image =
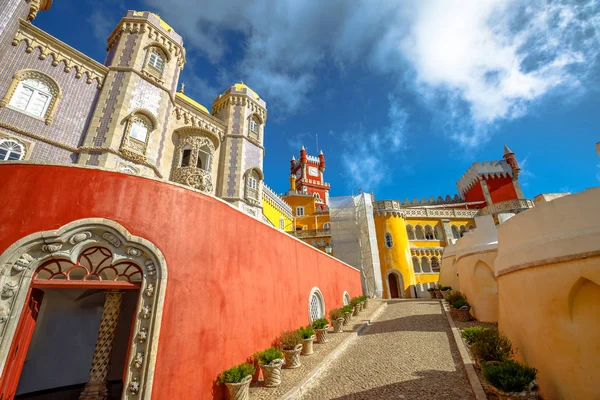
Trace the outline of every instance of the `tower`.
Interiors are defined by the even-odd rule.
[[[516,158],[515,154],[504,144],[504,152],[503,157],[510,167],[512,171],[512,180],[515,191],[518,199],[523,199],[524,197],[518,179],[521,169]]]
[[[172,154],[164,152],[164,141],[169,133],[167,124],[174,105],[173,101],[180,72],[185,64],[185,51],[182,38],[157,15],[149,12],[130,11],[124,16],[108,38],[108,52],[105,63],[107,71],[106,79],[94,111],[83,145],[89,151],[81,153],[79,164],[98,166],[119,170],[134,168],[142,175],[157,177],[167,177],[171,167]]]
[[[317,157],[308,155],[304,146],[301,147],[299,160],[296,160],[294,156],[290,162],[290,174],[296,177],[296,191],[306,194],[310,194],[321,200],[324,206],[329,206],[329,193],[330,185],[324,181],[324,172],[326,167],[325,156],[321,150]]]
[[[211,113],[227,125],[227,130],[223,137],[220,149],[219,172],[217,182],[216,195],[233,204],[251,215],[258,217],[262,214],[261,198],[262,194],[264,143],[264,130],[267,117],[266,102],[255,92],[242,82],[235,84],[227,89],[214,100]]]

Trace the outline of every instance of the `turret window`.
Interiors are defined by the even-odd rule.
[[[296,207],[296,216],[301,217],[299,216],[304,216],[304,208],[303,206],[300,206]]]
[[[0,161],[10,161],[21,160],[25,154],[23,145],[13,140],[2,140],[0,143]]]
[[[155,128],[155,118],[145,110],[137,109],[126,118],[125,133],[121,146],[120,151],[125,157],[131,160],[137,160],[140,155],[144,156],[146,152],[148,143],[150,138],[150,134]]]
[[[249,137],[255,140],[259,140],[259,132],[260,122],[257,117],[253,116],[249,118],[248,133]]]
[[[164,69],[164,62],[163,58],[155,51],[153,49],[150,53],[149,61],[149,65],[153,67],[162,73]]]
[[[130,135],[131,137],[138,140],[142,142],[145,142],[147,138],[148,132],[148,127],[143,123],[139,121],[134,121],[131,128]]]
[[[248,179],[248,188],[255,190],[257,189],[257,181],[255,177],[249,176]]]
[[[191,151],[191,149],[184,149],[182,152],[181,163],[181,167],[186,167],[190,165]]]
[[[393,247],[393,242],[392,235],[388,232],[386,232],[385,235],[385,241],[386,247],[391,248]]]

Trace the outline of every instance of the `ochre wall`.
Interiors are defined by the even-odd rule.
[[[280,229],[280,218],[283,217],[284,219],[284,231],[291,231],[293,228],[293,221],[289,218],[277,208],[268,201],[263,198],[262,200],[263,212],[265,216],[276,228]]]
[[[493,274],[494,261],[498,252],[494,250],[486,253],[469,255],[459,258],[456,263],[459,279],[459,283],[460,291],[467,297],[467,301],[471,304],[471,313],[477,320],[487,322],[498,322],[498,286]]]
[[[387,275],[389,270],[395,270],[401,275],[404,282],[404,289],[407,297],[411,295],[407,289],[410,285],[415,284],[414,272],[413,269],[409,243],[406,230],[406,225],[404,220],[401,216],[383,215],[376,215],[374,218],[380,259],[380,263],[382,278],[384,289],[383,298],[389,298],[388,284]],[[388,248],[385,243],[384,236],[387,231],[392,235],[393,244],[392,248]]]
[[[446,250],[442,259],[439,277],[439,284],[445,286],[450,286],[454,290],[460,290],[459,282],[459,278],[457,275],[458,270],[457,267],[455,254],[450,255],[446,256],[448,249],[446,246]]]
[[[154,379],[153,398],[164,399],[221,398],[221,386],[213,393],[213,382],[222,370],[243,361],[256,351],[268,347],[274,338],[284,330],[308,324],[308,295],[314,286],[319,287],[324,297],[326,312],[342,305],[344,290],[352,296],[362,294],[360,276],[358,271],[266,225],[214,198],[166,183],[118,173],[71,167],[0,164],[0,176],[4,189],[0,202],[0,253],[22,237],[36,232],[55,229],[75,220],[86,218],[105,218],[118,222],[133,234],[147,239],[159,248],[165,257],[168,271],[168,282]]]

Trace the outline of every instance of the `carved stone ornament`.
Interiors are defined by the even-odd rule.
[[[146,262],[147,272],[149,276],[154,276],[156,272],[156,269],[153,262],[149,261]]]
[[[18,289],[19,285],[18,282],[9,281],[7,282],[6,282],[2,290],[1,295],[4,298],[9,298],[13,297],[16,293]]]
[[[131,381],[128,386],[128,392],[130,395],[134,395],[138,394],[140,387],[139,377],[134,377]]]
[[[92,237],[92,236],[91,232],[85,231],[86,232],[81,232],[74,235],[69,239],[69,242],[74,245],[75,244],[79,243]]]
[[[151,315],[152,309],[151,311],[151,306],[147,305],[143,307],[141,311],[141,317],[144,319],[149,319]]]
[[[145,290],[145,295],[148,297],[152,297],[154,294],[155,289],[153,285],[154,284],[149,284]]]
[[[0,308],[0,323],[4,323],[9,319],[10,311],[10,310],[6,308],[2,308],[1,310]]]
[[[62,248],[62,244],[58,243],[53,243],[49,244],[46,244],[42,246],[42,250],[48,253],[52,253],[58,251]]]
[[[138,342],[143,343],[147,340],[147,334],[148,336],[147,329],[145,328],[141,328],[137,335],[137,338]]]
[[[26,269],[30,267],[31,261],[33,261],[33,257],[26,253],[24,253],[14,264],[12,268],[17,272],[21,272]]]
[[[102,236],[104,239],[110,243],[115,247],[119,247],[121,246],[121,242],[116,236],[111,233],[107,232],[105,232]]]
[[[143,253],[141,250],[133,247],[131,247],[127,249],[127,254],[134,257],[138,257],[142,255]]]
[[[138,369],[141,369],[143,365],[144,353],[138,352],[135,357],[133,361],[134,367]]]

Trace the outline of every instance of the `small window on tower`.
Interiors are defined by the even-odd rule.
[[[259,140],[259,132],[260,122],[257,118],[256,116],[251,116],[249,122],[249,137],[256,140]]]
[[[388,232],[386,232],[385,235],[385,241],[386,247],[391,248],[392,248],[393,244],[393,242],[392,235]]]
[[[153,50],[150,53],[148,64],[158,70],[158,71],[162,73],[164,68],[164,62],[163,58],[159,55],[157,51]]]
[[[296,216],[304,216],[304,208],[303,206],[300,206],[296,207]]]
[[[186,167],[190,165],[191,151],[191,149],[185,149],[182,151],[181,166],[182,167]]]

